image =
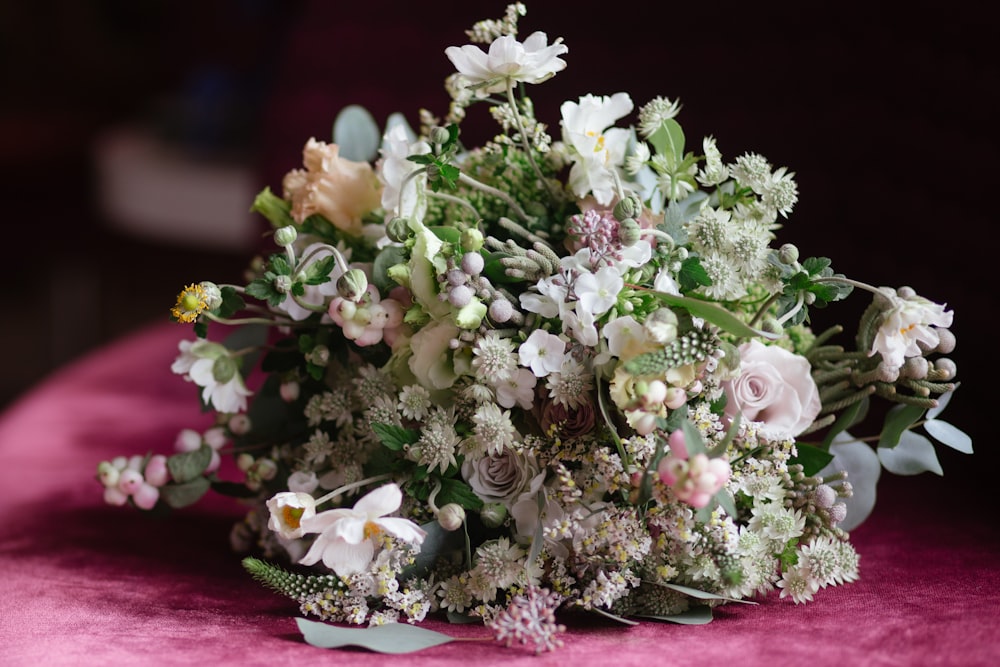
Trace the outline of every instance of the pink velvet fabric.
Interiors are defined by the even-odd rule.
[[[169,453],[178,428],[207,425],[197,409],[194,388],[169,372],[177,341],[189,334],[188,328],[156,325],[114,343],[65,368],[8,408],[0,425],[0,665],[201,665],[380,664],[671,665],[991,665],[999,664],[1000,546],[991,509],[968,507],[960,514],[942,510],[956,491],[940,479],[884,480],[876,513],[853,536],[861,558],[861,579],[855,584],[822,591],[813,603],[797,606],[774,595],[755,606],[731,605],[717,611],[715,622],[697,627],[646,622],[631,629],[598,619],[569,618],[564,648],[538,657],[525,647],[505,648],[491,641],[453,643],[405,656],[387,656],[356,650],[329,651],[305,645],[295,626],[296,605],[257,586],[241,568],[239,558],[228,550],[228,528],[243,510],[235,503],[218,499],[185,510],[164,521],[142,516],[133,509],[104,506],[94,470],[100,459],[152,450]],[[453,626],[434,620],[424,626],[469,639],[488,636],[481,626]]]

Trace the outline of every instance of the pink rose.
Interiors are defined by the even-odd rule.
[[[805,358],[777,346],[768,346],[755,340],[740,346],[740,371],[736,379],[722,383],[728,400],[725,410],[726,415],[731,418],[740,412],[745,419],[764,423],[769,431],[795,437],[803,431],[816,419],[821,407],[818,389],[812,377],[810,364]]]
[[[532,453],[520,453],[508,447],[504,447],[498,455],[489,454],[479,457],[470,456],[465,459],[462,466],[462,474],[478,497],[487,502],[502,502],[509,507],[539,474],[539,468]]]

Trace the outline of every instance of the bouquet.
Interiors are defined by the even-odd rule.
[[[627,623],[642,618],[707,623],[715,606],[775,594],[804,604],[823,588],[856,580],[859,560],[847,533],[869,513],[880,468],[903,474],[940,470],[932,440],[971,453],[969,437],[938,417],[956,386],[951,311],[906,288],[877,287],[837,273],[827,257],[800,257],[795,245],[775,242],[798,197],[794,173],[751,151],[727,160],[712,136],[691,147],[677,118],[681,105],[662,96],[638,106],[625,91],[564,101],[556,131],[536,116],[528,92],[564,69],[567,46],[539,31],[518,40],[519,3],[498,20],[479,21],[467,34],[472,44],[445,49],[456,71],[445,83],[451,101],[444,119],[422,109],[417,132],[397,113],[381,126],[362,107],[347,107],[335,121],[333,143],[308,139],[301,167],[285,175],[281,197],[265,188],[252,205],[273,228],[274,253],[252,260],[245,284],[193,283],[180,292],[171,318],[194,327],[193,339],[183,341],[171,370],[197,386],[203,408],[218,415],[212,429],[181,431],[176,453],[126,457],[100,463],[97,471],[107,502],[157,512],[190,505],[210,491],[244,498],[250,509],[231,535],[251,575],[323,621],[405,629],[432,613],[485,623],[502,642],[531,642],[541,651],[560,645],[560,610],[590,611]],[[810,312],[851,296],[871,299],[854,330],[812,330]],[[466,115],[485,107],[499,128],[483,146],[464,145],[460,130]],[[873,437],[852,437],[875,401],[883,405],[881,429]],[[239,479],[222,479],[221,454],[233,454]]]

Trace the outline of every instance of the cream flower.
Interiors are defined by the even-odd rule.
[[[597,97],[589,94],[580,98],[578,103],[567,101],[561,106],[563,140],[570,148],[574,163],[569,175],[569,186],[579,198],[591,193],[600,205],[609,205],[615,194],[612,170],[623,165],[629,136],[629,131],[622,128],[607,129],[618,120],[631,112],[633,108],[632,100],[627,93],[618,93],[612,96]]]
[[[940,335],[933,327],[950,327],[953,319],[953,311],[946,311],[944,306],[932,302],[904,289],[899,296],[892,294],[890,290],[882,289],[891,305],[882,315],[882,323],[875,337],[869,356],[880,353],[885,363],[894,368],[901,367],[907,357],[922,356],[921,344],[925,349],[933,349],[940,343]]]
[[[380,184],[369,163],[352,161],[339,157],[339,147],[335,144],[327,144],[310,138],[302,152],[306,171],[296,170],[288,174],[283,182],[285,197],[292,201],[292,217],[300,223],[313,214],[320,214],[340,230],[355,235],[362,233],[364,215],[376,209],[381,202]]]
[[[173,372],[184,376],[185,380],[193,382],[202,387],[202,400],[220,413],[234,413],[246,410],[247,404],[247,397],[253,394],[245,385],[237,362],[223,345],[206,341],[180,341],[179,346],[181,353],[171,366]]]
[[[402,492],[396,484],[388,484],[373,490],[356,502],[354,509],[340,508],[326,511],[301,520],[300,527],[304,533],[320,533],[300,563],[306,565],[314,565],[320,560],[339,576],[344,577],[366,571],[374,557],[376,540],[385,532],[405,542],[417,545],[422,543],[427,533],[410,520],[385,516],[399,509],[402,501]]]
[[[477,95],[482,96],[492,93],[506,91],[509,80],[535,84],[547,80],[566,67],[566,62],[558,57],[569,50],[558,38],[551,46],[547,42],[547,34],[538,30],[521,43],[513,35],[504,35],[491,42],[488,53],[473,44],[460,47],[448,47],[445,52],[458,71],[476,90]]]
[[[268,500],[266,505],[270,513],[268,528],[287,540],[300,538],[304,533],[300,522],[315,516],[316,501],[311,494],[299,492],[283,492],[277,494]]]

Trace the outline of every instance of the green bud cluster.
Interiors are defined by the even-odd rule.
[[[673,368],[703,361],[715,351],[720,343],[716,334],[698,330],[691,330],[681,335],[671,343],[660,349],[652,352],[641,354],[625,363],[624,370],[633,375],[659,375]]]
[[[346,587],[336,575],[307,575],[292,573],[272,564],[253,558],[248,557],[242,561],[244,568],[252,575],[255,580],[278,593],[301,603],[309,597],[333,589],[341,589]]]

